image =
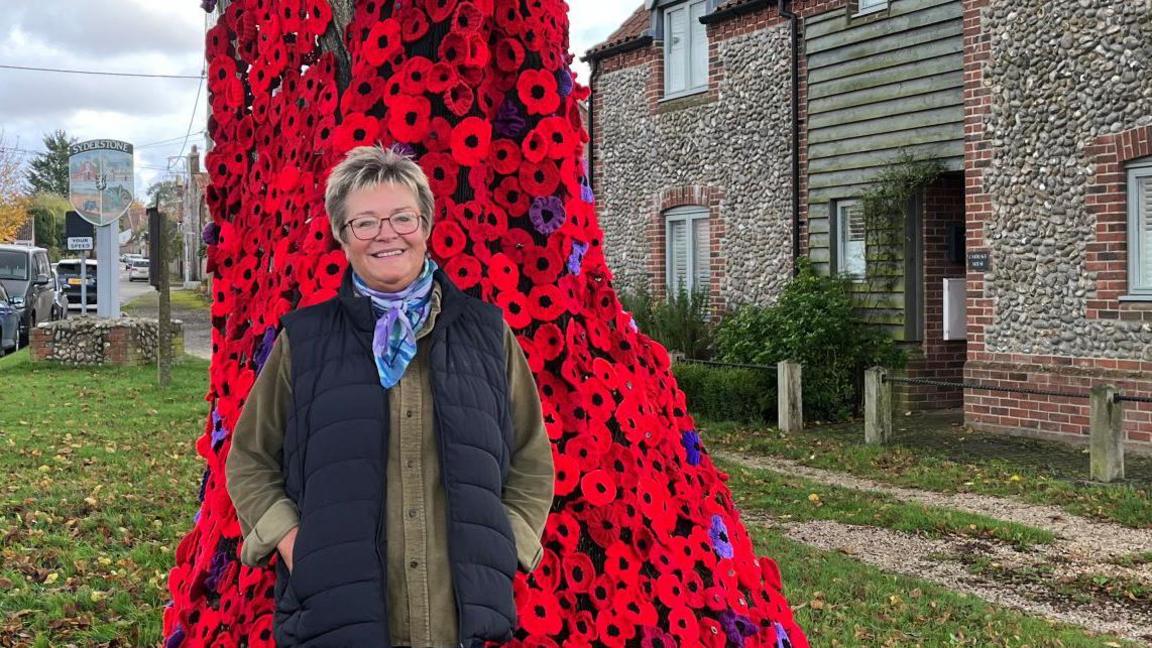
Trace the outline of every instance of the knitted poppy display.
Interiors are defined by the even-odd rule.
[[[619,303],[606,262],[582,149],[588,138],[576,105],[590,94],[569,72],[567,4],[562,0],[357,0],[350,11],[334,11],[328,0],[218,0],[218,20],[206,37],[212,151],[204,158],[212,181],[206,193],[214,222],[203,231],[212,286],[211,412],[195,448],[206,464],[199,490],[200,507],[178,548],[168,581],[171,603],[164,612],[164,648],[229,646],[272,647],[274,569],[240,566],[241,531],[224,483],[226,456],[247,394],[266,359],[283,314],[334,297],[347,265],[324,212],[324,184],[330,170],[354,146],[379,144],[413,156],[428,175],[437,205],[429,251],[460,289],[500,307],[522,346],[535,378],[555,461],[555,500],[543,534],[544,557],[535,572],[513,581],[520,621],[509,648],[579,646],[805,648],[809,645],[782,594],[779,570],[771,559],[757,556],[720,471],[714,466],[672,375],[667,351],[641,333]]]

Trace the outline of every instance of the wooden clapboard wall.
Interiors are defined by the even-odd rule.
[[[809,247],[814,266],[824,271],[834,270],[832,211],[837,200],[859,198],[883,169],[905,154],[917,159],[939,159],[947,170],[963,169],[963,30],[961,0],[892,0],[888,9],[880,14],[855,18],[842,9],[810,17],[805,22],[805,48],[808,66],[807,122]],[[904,339],[905,279],[901,276],[890,291],[862,296],[871,320],[886,324],[896,338]]]

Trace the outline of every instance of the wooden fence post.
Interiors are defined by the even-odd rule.
[[[1122,404],[1114,399],[1117,391],[1113,385],[1097,385],[1091,390],[1090,417],[1090,473],[1093,480],[1104,482],[1111,482],[1125,477],[1124,460],[1124,452],[1123,411]]]
[[[865,371],[864,405],[865,409],[865,444],[885,444],[890,441],[892,433],[892,391],[891,384],[885,380],[886,370],[880,367],[874,367]]]
[[[778,372],[777,388],[778,392],[778,425],[780,430],[786,433],[800,433],[803,429],[802,398],[802,370],[801,365],[793,361],[788,360],[779,362],[777,366]]]

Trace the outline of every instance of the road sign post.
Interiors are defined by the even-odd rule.
[[[118,260],[119,218],[125,214],[132,202],[134,182],[132,144],[116,140],[101,139],[81,142],[71,146],[69,161],[69,200],[81,217],[96,226],[95,249],[97,261],[104,260],[97,267],[97,313],[103,317],[116,317],[120,316]]]

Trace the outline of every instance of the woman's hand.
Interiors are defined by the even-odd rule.
[[[288,532],[284,536],[277,544],[277,549],[289,572],[293,572],[293,556],[294,546],[298,530],[298,526],[293,528]]]

